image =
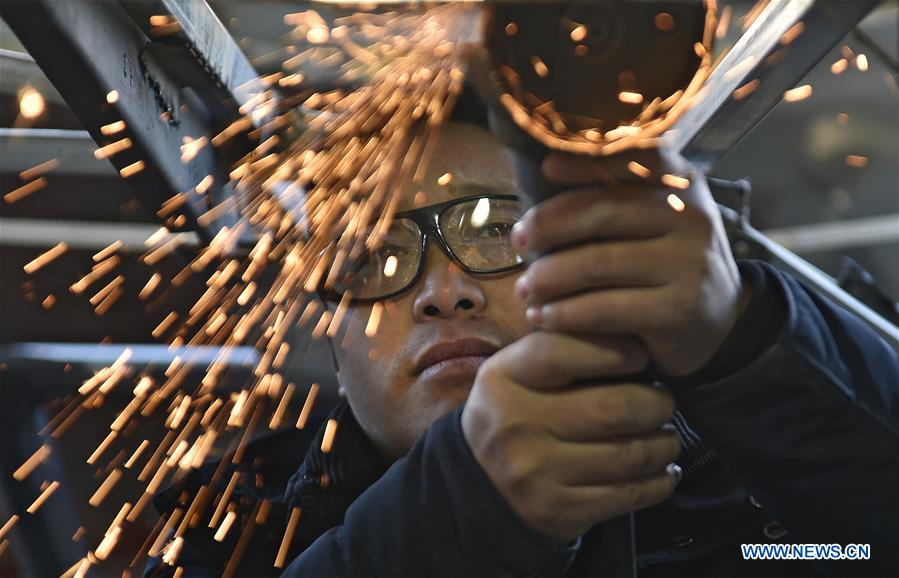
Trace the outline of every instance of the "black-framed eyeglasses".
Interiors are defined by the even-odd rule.
[[[323,282],[319,290],[327,300],[338,301],[348,292],[352,304],[370,303],[395,297],[407,291],[417,283],[423,272],[428,247],[432,237],[446,255],[469,274],[486,275],[503,273],[524,266],[524,260],[516,251],[511,240],[511,229],[521,215],[521,206],[516,195],[488,194],[457,199],[421,208],[398,213],[376,248],[365,252],[357,258],[331,262],[333,270],[326,277],[335,280],[330,287]]]

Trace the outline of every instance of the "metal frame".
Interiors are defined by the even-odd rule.
[[[0,14],[97,142],[103,145],[125,137],[132,138],[133,146],[109,159],[118,170],[142,160],[145,168],[129,178],[144,205],[154,213],[165,200],[180,192],[192,190],[206,175],[213,175],[215,183],[206,198],[191,194],[187,228],[197,230],[202,237],[210,240],[219,226],[234,224],[238,215],[227,212],[208,228],[200,226],[196,218],[231,193],[227,186],[227,166],[252,148],[247,139],[235,138],[225,147],[204,146],[190,162],[182,164],[180,150],[185,138],[208,137],[243,116],[239,108],[262,89],[254,69],[205,2],[189,0],[132,0],[110,1],[84,0],[32,0],[0,3]],[[179,24],[161,37],[150,23],[150,16],[169,16]],[[120,120],[127,122],[126,131],[113,136],[102,135],[99,127]],[[113,90],[118,93],[118,101],[107,104],[107,95]],[[266,118],[257,118],[257,127]]]
[[[827,53],[841,39],[852,30],[860,20],[879,4],[881,0],[791,0],[770,2],[747,31],[740,38],[711,74],[703,90],[703,99],[687,111],[664,136],[671,145],[698,166],[707,168],[733,147],[747,134],[782,100],[784,92],[794,87]],[[758,88],[742,99],[734,98],[734,90],[758,79]],[[785,46],[781,42],[784,34],[800,22],[804,24],[804,30]]]

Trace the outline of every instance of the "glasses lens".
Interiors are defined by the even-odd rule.
[[[335,290],[339,293],[351,292],[355,299],[377,299],[403,289],[414,279],[420,259],[421,251],[421,234],[414,222],[404,219],[396,219],[377,248],[365,252],[357,258],[345,260],[336,276]]]
[[[473,271],[486,273],[504,269],[520,264],[523,260],[514,247],[511,241],[511,229],[521,215],[521,205],[515,200],[483,197],[465,201],[448,207],[441,216],[440,224],[447,244],[461,263]]]

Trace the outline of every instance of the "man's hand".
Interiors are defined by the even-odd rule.
[[[464,435],[478,463],[521,520],[540,535],[560,543],[568,543],[585,533],[593,525],[618,515],[660,503],[671,494],[680,476],[680,468],[673,464],[680,451],[680,441],[673,427],[665,424],[672,418],[675,407],[671,394],[662,388],[637,384],[571,387],[573,381],[594,377],[632,374],[644,368],[648,360],[642,346],[635,340],[627,338],[595,337],[589,340],[543,331],[532,333],[496,353],[481,366],[461,418]]]
[[[748,295],[731,254],[721,219],[703,176],[680,155],[664,149],[652,148],[601,159],[550,154],[543,167],[546,178],[573,188],[535,206],[526,213],[512,234],[520,250],[541,255],[519,279],[515,289],[529,304],[528,317],[536,326],[557,332],[629,335],[639,337],[646,345],[651,358],[666,376],[684,376],[701,368],[713,356],[729,332]]]

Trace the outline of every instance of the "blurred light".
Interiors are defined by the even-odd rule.
[[[397,268],[398,260],[396,256],[392,255],[387,258],[383,271],[386,277],[390,278],[393,277],[396,272]]]
[[[490,206],[488,198],[481,198],[478,202],[471,216],[471,225],[477,228],[482,227],[486,222],[490,213]]]
[[[685,208],[685,202],[676,195],[672,193],[668,195],[667,200],[668,204],[677,212],[682,212]]]
[[[26,87],[19,93],[19,106],[21,115],[27,119],[33,119],[38,117],[43,114],[46,108],[46,104],[42,95],[35,89],[31,87]]]
[[[805,99],[811,96],[813,92],[813,89],[811,85],[806,84],[786,91],[783,96],[784,101],[789,102],[797,102]]]

